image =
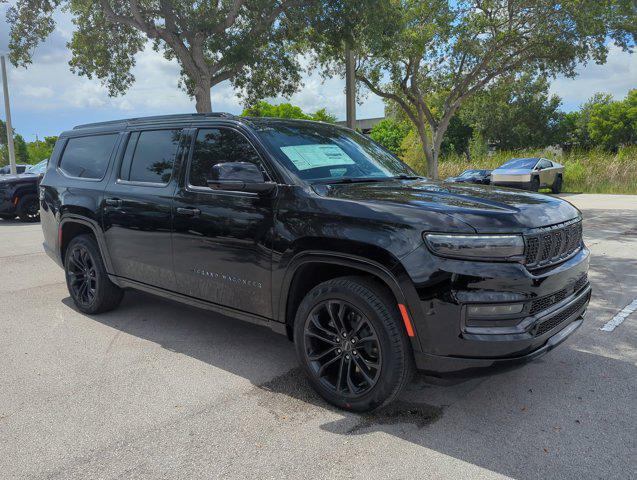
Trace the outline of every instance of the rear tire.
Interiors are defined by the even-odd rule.
[[[79,310],[88,314],[96,314],[103,313],[116,308],[120,303],[124,294],[123,290],[110,281],[106,272],[98,246],[93,236],[89,235],[79,235],[72,240],[66,250],[64,262],[67,287],[71,297]]]
[[[341,277],[321,283],[312,289],[301,302],[295,318],[294,335],[297,354],[313,388],[328,402],[340,408],[360,412],[370,411],[392,402],[411,378],[414,370],[413,354],[393,296],[374,282],[363,277]]]
[[[556,178],[551,188],[552,193],[557,194],[561,193],[562,187],[563,179],[561,175],[557,177]]]
[[[35,222],[39,221],[40,216],[39,211],[39,200],[37,195],[29,194],[22,197],[19,201],[17,205],[16,210],[17,214],[21,221],[28,222]]]
[[[1,216],[0,214],[0,219],[5,220],[13,220],[15,217],[15,215],[7,214],[2,214]]]
[[[539,191],[540,185],[539,179],[536,177],[535,177],[531,180],[530,187],[530,191],[537,192]]]

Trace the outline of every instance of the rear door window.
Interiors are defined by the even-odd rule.
[[[110,134],[106,135],[101,135],[71,138],[68,140],[59,165],[60,170],[69,176],[73,177],[91,179],[102,179],[107,169],[110,157],[117,139],[118,134]]]
[[[167,184],[172,176],[175,156],[179,145],[181,129],[157,130],[133,132],[129,139],[120,170],[119,178],[126,181],[159,184]]]

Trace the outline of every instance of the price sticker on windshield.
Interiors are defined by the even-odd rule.
[[[342,165],[355,164],[354,160],[350,157],[337,145],[325,144],[313,144],[309,145],[301,145],[281,147],[283,152],[295,166],[299,171],[307,170],[315,168]]]

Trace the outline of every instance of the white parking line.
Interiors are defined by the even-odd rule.
[[[631,303],[626,306],[601,328],[602,331],[611,332],[617,327],[631,314],[637,310],[637,297]]]

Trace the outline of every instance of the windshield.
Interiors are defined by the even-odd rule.
[[[334,182],[352,180],[379,180],[397,177],[412,177],[416,176],[413,170],[393,155],[369,139],[357,133],[330,125],[314,123],[286,123],[273,122],[257,125],[256,132],[283,165],[302,180],[313,182]]]
[[[45,172],[48,161],[48,159],[46,159],[34,165],[27,169],[24,173],[31,174],[41,174]]]
[[[465,170],[460,176],[459,174],[459,178],[466,178],[479,177],[479,176],[484,174],[485,170]]]
[[[538,161],[538,158],[519,158],[517,159],[513,159],[507,162],[498,168],[502,169],[504,168],[511,169],[531,169],[535,166]]]

